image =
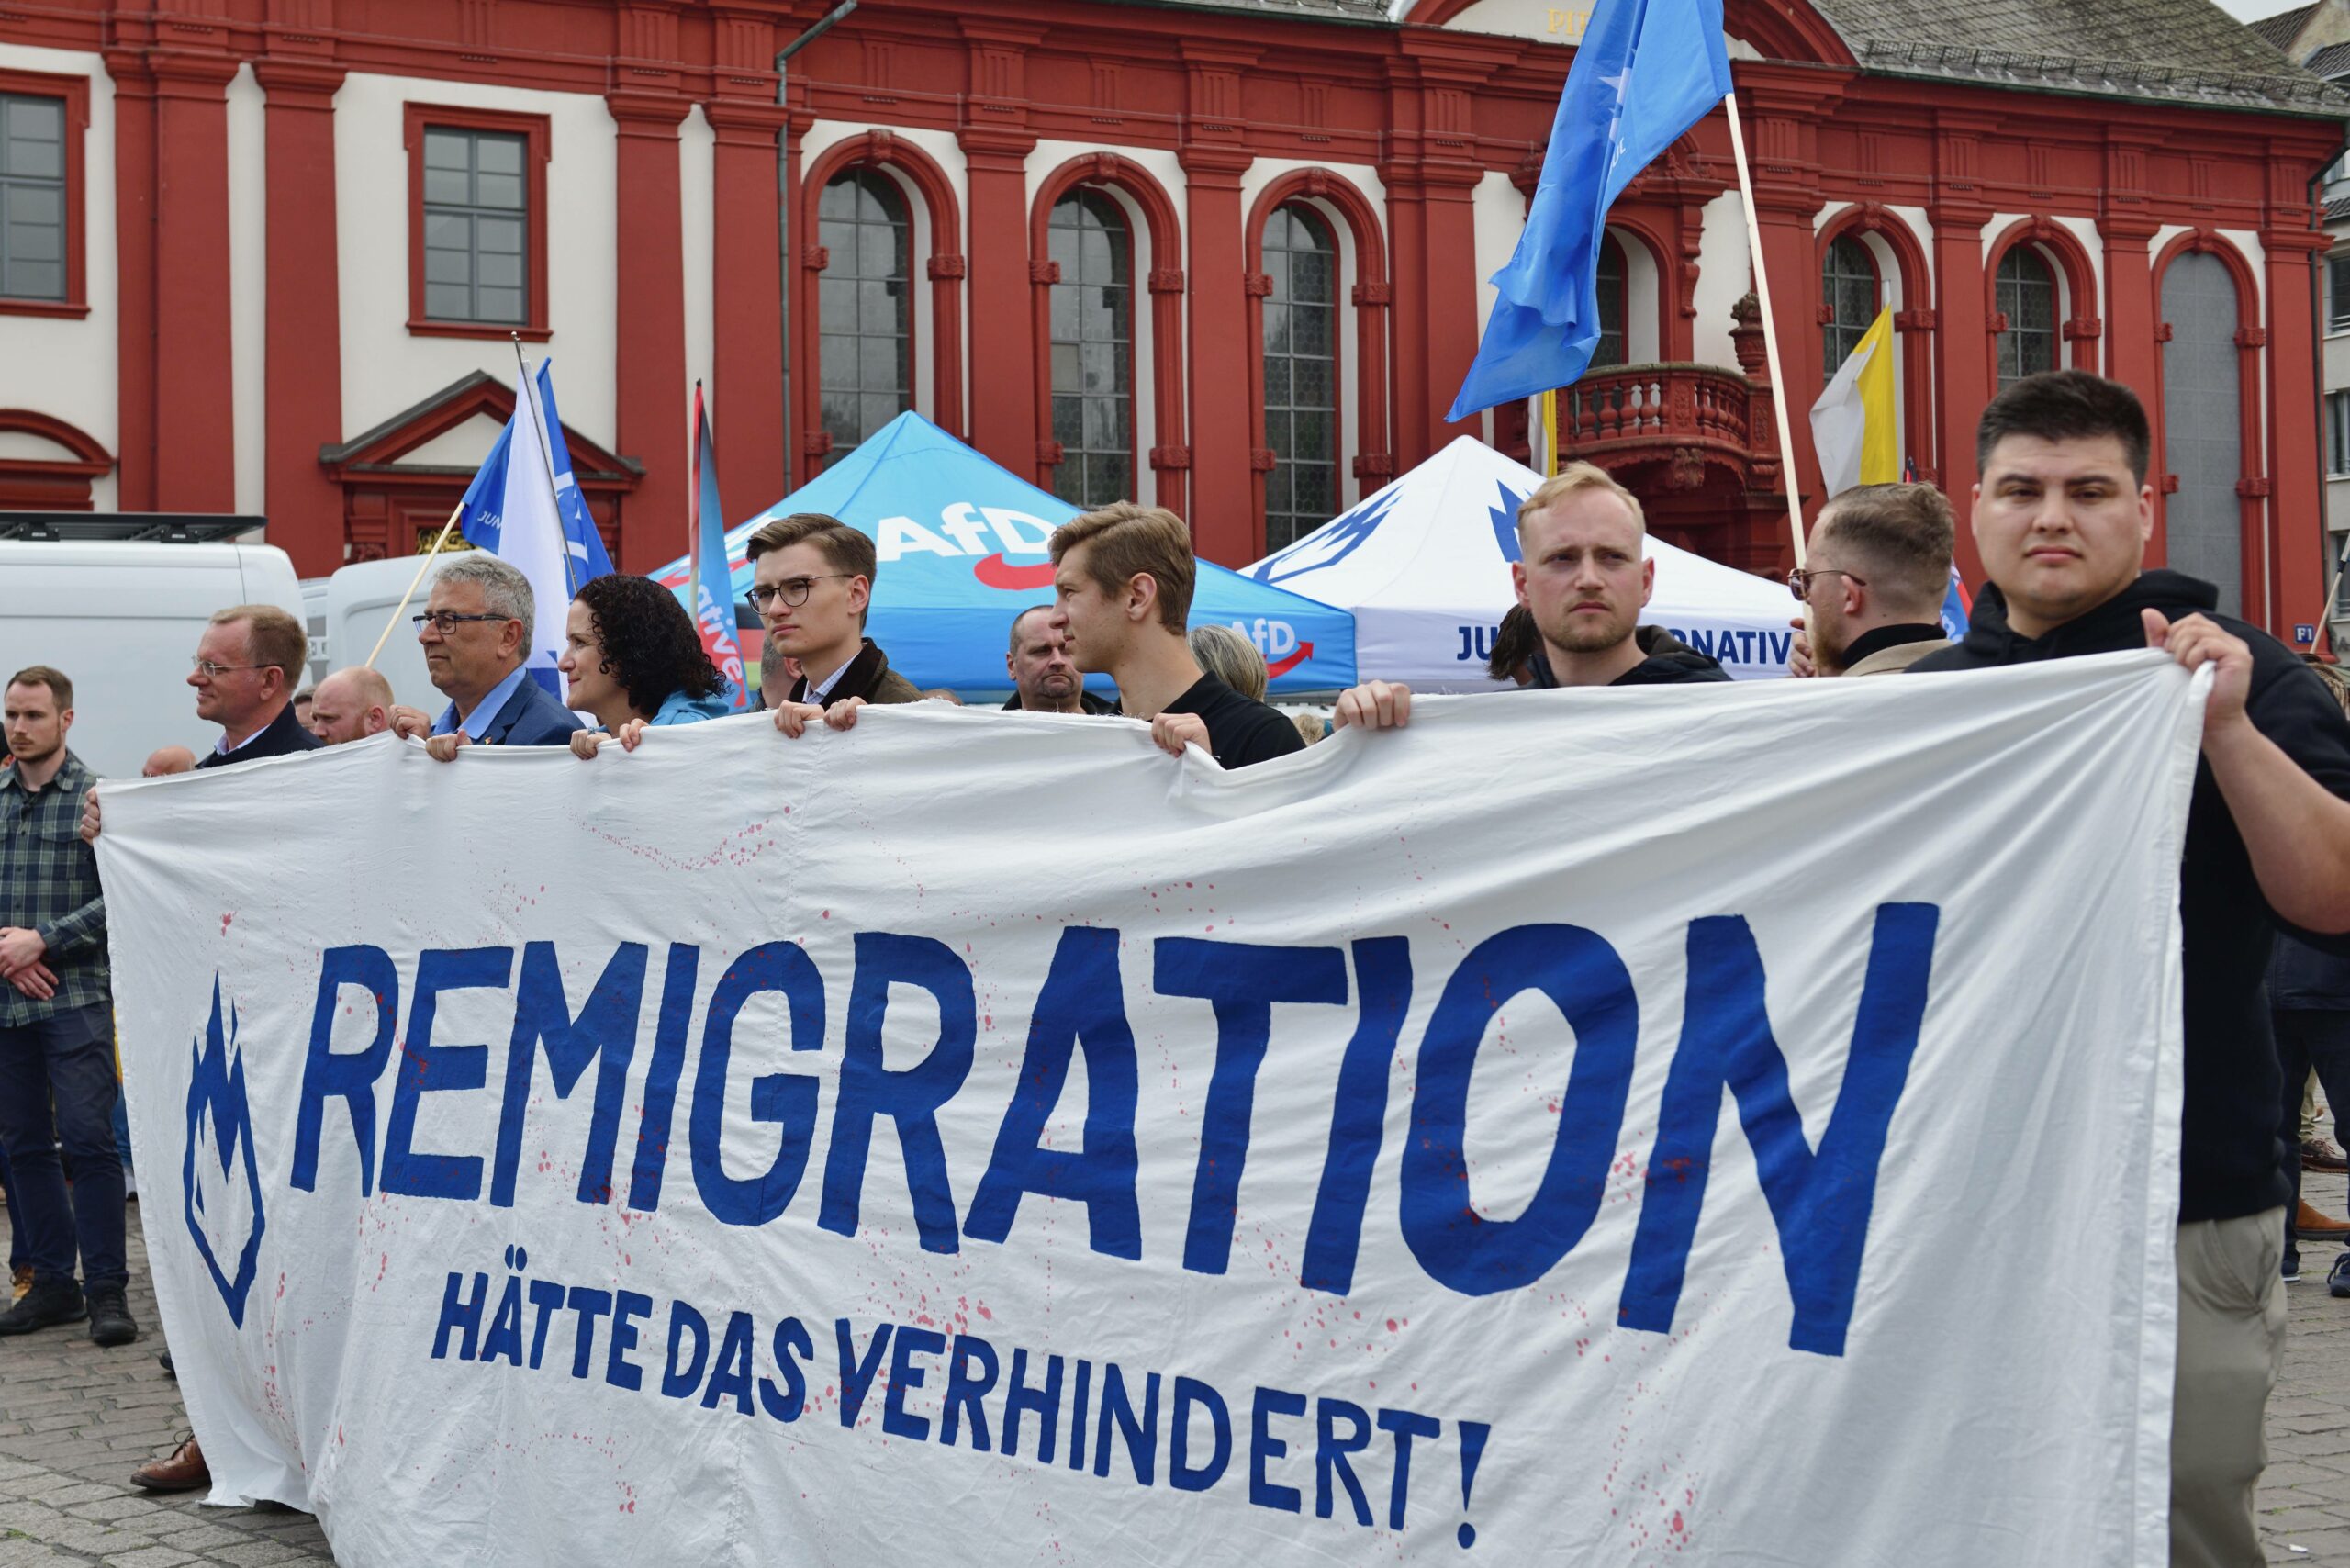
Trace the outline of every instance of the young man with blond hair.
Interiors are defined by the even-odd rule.
[[[796,737],[811,721],[821,720],[834,729],[853,728],[857,709],[869,703],[909,703],[921,700],[921,690],[890,668],[885,653],[863,633],[878,566],[873,540],[826,513],[797,513],[766,523],[746,543],[755,580],[746,596],[763,622],[767,652],[796,661],[800,673],[779,700],[769,700],[777,728]]]
[[[1226,769],[1236,769],[1303,749],[1304,744],[1291,722],[1272,707],[1237,692],[1200,667],[1189,646],[1185,631],[1197,573],[1188,527],[1169,510],[1123,501],[1080,515],[1058,530],[1051,540],[1056,597],[1052,622],[1080,671],[1107,673],[1118,687],[1123,714],[1149,722],[1155,742],[1175,756],[1197,744]]]
[[[1714,683],[1729,679],[1716,661],[1685,646],[1662,628],[1638,624],[1653,589],[1654,564],[1643,557],[1644,514],[1638,498],[1602,470],[1589,463],[1572,462],[1541,485],[1518,509],[1516,531],[1522,558],[1511,566],[1516,599],[1531,615],[1539,643],[1528,661],[1534,688]],[[1341,694],[1335,723],[1382,729],[1408,722],[1411,691],[1404,684],[1374,679]]]

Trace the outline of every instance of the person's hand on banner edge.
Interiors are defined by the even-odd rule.
[[[1411,705],[1411,690],[1407,684],[1373,680],[1344,690],[1336,705],[1333,730],[1351,726],[1368,730],[1401,727],[1408,723]]]
[[[55,976],[45,965],[34,963],[14,972],[6,977],[8,983],[22,994],[34,1001],[46,1001],[54,997],[56,987]]]
[[[1794,630],[1787,659],[1787,673],[1791,678],[1816,678],[1820,674],[1815,662],[1806,617],[1799,615],[1791,619],[1789,624]]]
[[[775,727],[787,737],[798,738],[810,722],[823,722],[826,711],[815,704],[785,701],[778,705],[773,711]]]
[[[430,716],[419,709],[406,705],[396,705],[389,711],[389,726],[393,734],[404,739],[421,739],[429,736],[432,722]]]
[[[14,980],[19,971],[38,965],[48,950],[46,940],[36,931],[26,927],[0,927],[0,976]]]
[[[470,735],[461,728],[446,734],[429,736],[424,744],[427,754],[436,761],[446,763],[453,760],[459,749],[472,744]]]
[[[1196,745],[1213,756],[1207,729],[1203,719],[1195,714],[1161,712],[1151,721],[1151,736],[1155,744],[1172,755],[1181,756],[1188,745]]]
[[[80,827],[80,836],[86,842],[94,842],[100,833],[100,813],[97,787],[94,785],[86,791]]]
[[[611,737],[599,731],[582,729],[572,733],[569,737],[569,748],[575,756],[583,760],[591,760],[604,742]]]
[[[2173,623],[2158,610],[2141,610],[2149,648],[2169,652],[2189,673],[2208,663],[2213,664],[2215,679],[2205,711],[2204,732],[2208,740],[2215,731],[2247,722],[2246,708],[2253,661],[2250,646],[2202,614],[2191,614]]]
[[[823,722],[832,729],[845,732],[855,727],[858,710],[867,705],[865,699],[853,697],[837,702],[823,711]]]
[[[624,752],[632,752],[641,743],[649,726],[647,721],[641,719],[631,719],[623,723],[614,735]]]

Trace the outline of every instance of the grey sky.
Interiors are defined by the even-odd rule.
[[[2296,8],[2304,0],[2216,0],[2222,9],[2241,21],[2252,21]]]

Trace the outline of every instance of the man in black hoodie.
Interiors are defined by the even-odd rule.
[[[1588,463],[1572,462],[1541,485],[1519,508],[1516,530],[1522,558],[1511,566],[1517,601],[1531,613],[1539,644],[1528,661],[1533,689],[1723,682],[1730,678],[1715,660],[1683,644],[1662,627],[1638,625],[1638,615],[1653,592],[1654,563],[1643,557],[1644,515],[1639,499],[1604,471]],[[1377,729],[1408,722],[1411,692],[1407,685],[1374,679],[1341,694],[1335,723]]]
[[[2172,1445],[2172,1562],[2229,1564],[2261,1561],[2253,1495],[2264,1462],[2263,1411],[2283,1354],[2286,1318],[2280,1268],[2287,1189],[2277,1146],[2280,1071],[2262,983],[2275,930],[2285,927],[2323,950],[2350,953],[2350,721],[2291,652],[2255,627],[2217,611],[2217,589],[2177,572],[2141,569],[2153,521],[2148,421],[2133,392],[2084,371],[2028,376],[1988,404],[1979,422],[1973,532],[1990,582],[1977,598],[1964,640],[1914,665],[1915,671],[1964,670],[2140,648],[2168,649],[2185,667],[2216,666],[2182,857],[2184,1100],[2177,1248],[2179,1314]]]

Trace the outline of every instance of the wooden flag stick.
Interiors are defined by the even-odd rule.
[[[1746,148],[1734,89],[1725,99],[1750,248],[1751,266],[1763,331],[1767,366],[1773,392],[1783,484],[1786,494],[1795,562],[1799,570],[1806,565],[1807,546],[1799,500],[1796,460],[1788,405]]]
[[[442,549],[462,513],[464,504],[462,497],[430,549],[421,555],[416,573],[377,640],[363,667],[372,668],[406,607],[411,600],[432,558]]]

